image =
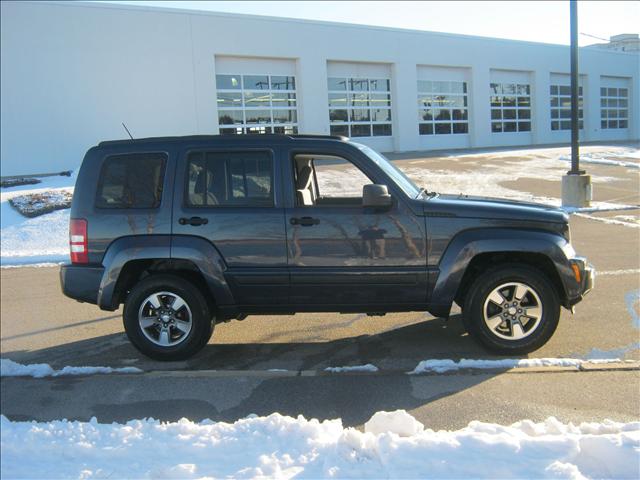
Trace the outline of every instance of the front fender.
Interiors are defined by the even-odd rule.
[[[429,311],[434,315],[444,317],[448,316],[456,294],[468,265],[475,256],[484,253],[511,252],[532,253],[544,255],[552,261],[558,273],[564,288],[563,294],[571,298],[579,294],[579,285],[574,281],[570,281],[574,278],[569,259],[576,255],[572,247],[562,236],[547,232],[535,230],[509,229],[476,229],[462,232],[453,238],[442,257],[439,266],[439,273],[432,293]]]

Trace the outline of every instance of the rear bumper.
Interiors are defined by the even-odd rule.
[[[69,264],[61,265],[60,274],[60,279],[62,291],[66,296],[81,302],[97,304],[98,295],[102,278],[104,273],[104,267],[86,266],[81,266]]]

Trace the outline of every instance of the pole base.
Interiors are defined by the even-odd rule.
[[[590,207],[592,198],[592,187],[590,175],[582,174],[568,174],[563,176],[562,181],[562,206],[577,208]]]

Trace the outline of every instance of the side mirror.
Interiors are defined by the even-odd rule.
[[[388,207],[392,206],[392,198],[388,191],[387,185],[371,184],[363,185],[363,207],[373,207],[377,208],[384,207]]]

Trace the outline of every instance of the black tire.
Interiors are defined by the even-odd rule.
[[[480,343],[491,352],[506,355],[519,355],[531,352],[539,348],[547,342],[556,330],[560,315],[560,302],[555,287],[545,274],[532,267],[516,264],[496,267],[477,277],[473,282],[465,298],[463,309],[463,322],[468,332]],[[524,285],[530,289],[523,297],[522,302],[517,300],[515,292],[516,287],[508,284]],[[492,293],[494,298],[501,298],[505,302],[500,306],[488,298]],[[536,303],[541,305],[541,313],[537,316]],[[502,286],[506,287],[499,290],[500,297],[496,297],[494,292]],[[494,319],[494,330],[489,325],[490,319]],[[512,290],[514,297],[511,304],[509,298]],[[527,312],[535,312],[532,317],[527,317]],[[489,319],[485,322],[485,311]],[[522,338],[517,337],[522,334],[527,335]],[[513,336],[516,338],[502,338]],[[518,313],[524,310],[524,314]]]
[[[167,361],[174,361],[183,360],[190,357],[203,348],[212,336],[215,323],[205,299],[199,289],[191,283],[177,276],[162,274],[147,277],[135,285],[127,297],[124,307],[123,318],[124,327],[127,335],[132,344],[143,354],[156,360]],[[139,320],[139,313],[141,308],[148,309],[152,307],[151,302],[145,301],[152,295],[160,292],[167,292],[181,298],[187,306],[175,314],[174,320],[181,316],[184,320],[190,312],[190,321],[183,324],[191,324],[189,332],[185,333],[173,326],[166,327],[170,335],[166,339],[177,344],[160,345],[149,339],[157,334],[159,342],[161,322],[143,329]],[[169,308],[170,295],[161,295],[162,304],[161,308]],[[160,310],[149,310],[156,313]]]

